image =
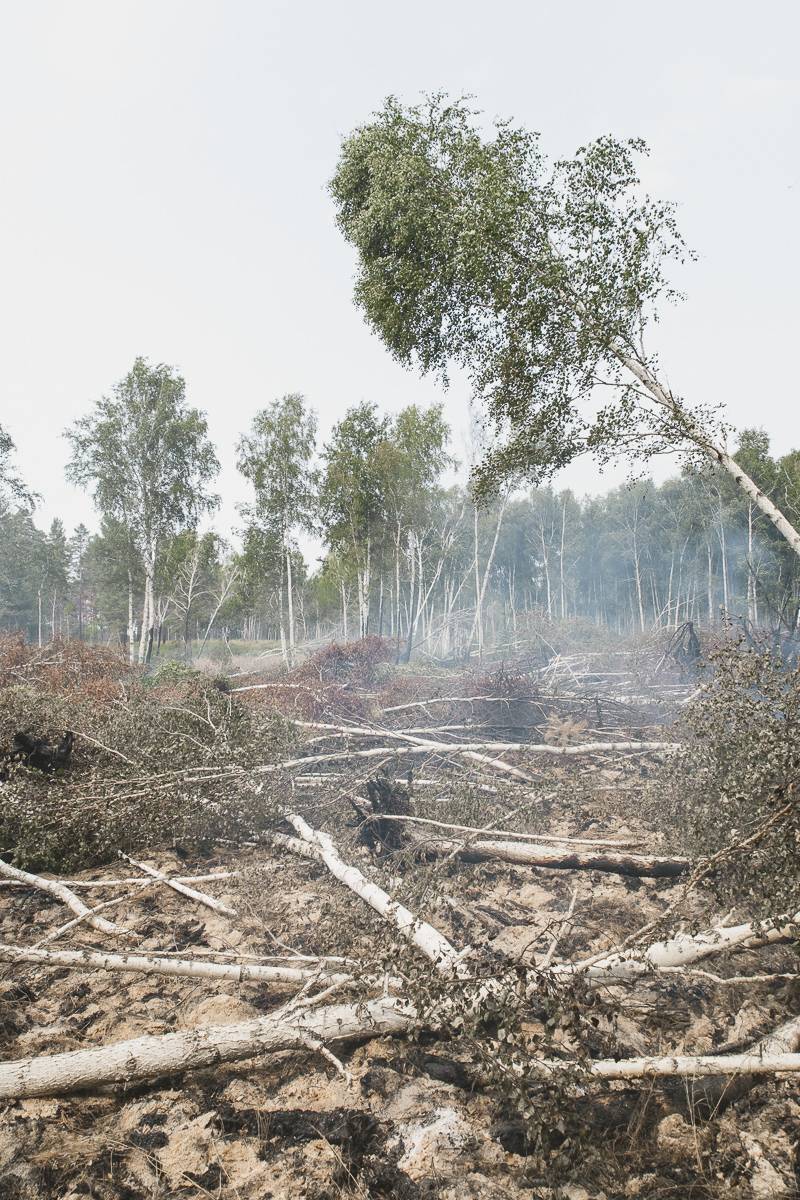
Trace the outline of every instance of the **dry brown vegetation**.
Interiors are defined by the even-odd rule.
[[[396,669],[392,645],[379,639],[321,649],[289,675],[216,678],[169,665],[144,678],[113,655],[72,643],[37,649],[10,638],[0,642],[0,751],[20,728],[52,740],[70,728],[78,735],[69,768],[49,776],[13,762],[0,789],[0,858],[62,883],[118,931],[104,934],[35,884],[6,877],[0,890],[0,1091],[0,1194],[16,1200],[47,1198],[288,1197],[763,1197],[796,1195],[800,1103],[784,1060],[800,1043],[800,998],[791,917],[797,912],[796,679],[766,660],[727,650],[699,681],[663,658],[663,643],[570,643],[569,629],[551,630],[504,662],[452,669],[430,661]],[[270,1052],[257,1044],[189,1071],[174,1063],[137,1079],[134,1064],[77,1092],[56,1084],[27,1096],[6,1065],[28,1058],[56,1069],[62,1053],[249,1022],[296,1039]],[[359,1027],[350,1037],[307,1032],[334,1009]],[[740,1057],[754,1049],[785,1064],[769,1070]],[[142,870],[139,863],[193,890],[188,896]],[[690,1056],[689,1066],[655,1067],[662,1056]],[[417,920],[403,929],[399,904]],[[102,966],[87,953],[124,960]],[[704,944],[695,934],[718,926]]]

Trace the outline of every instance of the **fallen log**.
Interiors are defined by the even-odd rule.
[[[727,1103],[742,1096],[754,1085],[756,1075],[800,1072],[800,1017],[794,1017],[741,1053],[721,1053],[698,1056],[655,1056],[621,1060],[605,1060],[592,1062],[588,1068],[592,1076],[609,1079],[619,1079],[685,1077],[702,1078],[706,1081],[697,1096],[704,1100],[710,1111],[716,1111],[723,1101]]]
[[[11,880],[22,883],[47,893],[63,903],[80,918],[84,920],[94,928],[103,933],[116,935],[120,934],[127,935],[129,931],[118,925],[93,914],[91,909],[65,885],[57,880],[48,879],[22,870],[11,865],[0,859],[0,874]]]
[[[749,922],[735,926],[716,926],[695,935],[680,934],[672,938],[656,942],[644,948],[611,952],[584,962],[559,964],[551,969],[556,973],[582,973],[588,978],[605,982],[630,980],[655,970],[685,967],[722,952],[751,949],[787,940],[796,935],[800,920],[799,912],[791,916],[786,916],[762,923]]]
[[[563,845],[583,845],[591,847],[607,847],[613,849],[626,849],[640,844],[640,841],[626,840],[611,840],[518,832],[494,829],[495,835],[518,841],[551,842]],[[381,813],[381,819],[391,821],[406,822],[459,832],[482,834],[489,831],[488,827],[473,827],[441,821],[409,814],[393,814]],[[414,780],[414,786],[418,781]]]
[[[570,757],[611,752],[674,752],[680,748],[679,743],[663,742],[637,742],[631,741],[586,743],[561,747],[545,743],[535,744],[503,742],[448,743],[415,740],[400,747],[384,746],[355,751],[344,750],[291,759],[278,763],[264,764],[253,769],[257,774],[267,774],[313,764],[355,759],[388,757],[398,755],[426,755],[434,753],[443,756],[467,756],[488,765],[525,776],[525,782],[532,782],[524,772],[484,753],[488,751],[495,753],[514,751],[558,757]]]
[[[398,1034],[409,1029],[416,1012],[398,998],[386,997],[357,1005],[339,1005],[303,1010],[289,1018],[265,1017],[230,1025],[199,1026],[195,1029],[156,1036],[149,1035],[91,1049],[0,1063],[0,1101],[57,1095],[108,1084],[124,1085],[164,1075],[296,1049],[318,1048],[317,1044]]]
[[[233,917],[237,915],[235,911],[220,901],[190,887],[145,864],[138,861],[119,851],[120,857],[152,878],[164,883],[178,893],[201,904],[223,915]]]
[[[91,890],[106,887],[115,887],[135,885],[141,887],[148,887],[152,886],[151,880],[138,877],[127,878],[108,878],[81,880],[62,880],[58,882],[71,889]],[[205,882],[230,879],[239,876],[239,871],[221,871],[207,874],[184,876],[170,876],[172,882],[188,883]],[[24,881],[16,879],[0,880],[0,888],[33,886]]]
[[[154,957],[143,955],[116,955],[85,950],[71,951],[51,951],[0,944],[0,961],[23,963],[48,967],[63,967],[80,970],[92,969],[228,981],[239,983],[251,981],[299,983],[303,984],[316,979],[327,984],[347,982],[352,976],[345,974],[330,974],[320,969],[252,964],[229,964],[168,957]]]
[[[650,877],[674,877],[683,874],[690,866],[689,860],[676,857],[661,857],[609,852],[604,850],[569,850],[523,842],[481,839],[464,843],[439,837],[419,839],[419,845],[428,853],[453,856],[468,862],[494,861],[553,869],[594,870],[627,876]]]
[[[728,1075],[762,1075],[767,1074],[800,1073],[800,1053],[756,1054],[689,1056],[661,1056],[645,1057],[622,1060],[600,1060],[590,1063],[586,1069],[593,1077],[607,1079],[629,1079],[679,1077],[698,1077]],[[575,1064],[569,1060],[541,1062],[542,1072],[574,1069]]]
[[[6,1101],[56,1095],[110,1084],[126,1084],[171,1074],[293,1049],[323,1050],[328,1042],[367,1039],[409,1031],[418,1015],[413,1007],[401,999],[386,997],[359,1005],[302,1010],[294,1016],[266,1017],[232,1025],[203,1026],[188,1031],[131,1039],[111,1045],[0,1064],[0,1100]],[[696,1056],[658,1056],[619,1060],[598,1060],[585,1066],[590,1076],[606,1079],[623,1079],[800,1073],[800,1054],[787,1052]],[[572,1060],[542,1060],[534,1065],[547,1075],[575,1068]]]
[[[326,834],[314,829],[297,814],[286,812],[285,818],[298,834],[300,843],[308,846],[312,852],[310,856],[320,859],[331,873],[384,918],[396,927],[402,936],[412,942],[444,974],[454,974],[462,957],[444,936],[429,923],[418,919],[403,905],[395,901],[379,886],[366,878],[356,867],[348,865],[340,856],[331,838]],[[291,844],[297,840],[282,838],[279,843],[296,852],[297,848]]]
[[[502,703],[510,705],[521,703],[535,703],[536,701],[534,697],[463,696],[455,696],[451,697],[435,697],[425,700],[421,700],[390,706],[382,710],[385,713],[401,711],[413,708],[426,707],[433,704],[468,703],[485,702]]]

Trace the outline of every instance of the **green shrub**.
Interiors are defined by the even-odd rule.
[[[685,747],[649,785],[645,802],[649,817],[658,823],[672,826],[686,851],[705,860],[711,868],[708,879],[722,902],[746,907],[755,918],[798,912],[800,901],[800,675],[773,654],[729,644],[714,652],[707,665],[707,680],[699,697],[686,708],[676,730]]]
[[[88,692],[63,694],[35,681],[0,689],[0,727],[7,748],[17,728],[56,742],[69,727],[77,736],[69,768],[50,776],[18,764],[2,787],[0,814],[0,853],[31,870],[71,871],[115,858],[116,852],[166,844],[249,836],[271,824],[273,777],[253,774],[256,766],[286,757],[296,736],[286,721],[274,714],[254,713],[229,694],[226,684],[172,663],[146,681],[132,675],[111,701]]]

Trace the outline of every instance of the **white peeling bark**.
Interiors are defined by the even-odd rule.
[[[800,1053],[788,1054],[746,1054],[730,1055],[642,1057],[624,1060],[599,1060],[591,1063],[588,1068],[589,1074],[597,1078],[612,1079],[630,1079],[664,1077],[693,1077],[749,1074],[800,1073]],[[574,1062],[560,1061],[542,1064],[542,1071],[574,1069]]]
[[[309,1038],[318,1043],[402,1033],[408,1029],[416,1013],[400,999],[388,997],[358,1005],[337,1005],[303,1011],[290,1018],[265,1017],[230,1025],[214,1025],[158,1036],[146,1036],[100,1047],[37,1058],[29,1058],[0,1064],[0,1101],[54,1095],[111,1084],[123,1085],[168,1074],[309,1046]]]
[[[102,918],[91,914],[91,910],[78,896],[62,883],[56,880],[47,879],[20,869],[0,860],[0,875],[35,888],[51,895],[65,904],[79,917],[99,931],[108,934],[128,934],[126,929]]]
[[[383,917],[397,928],[401,935],[419,948],[443,975],[456,974],[460,961],[460,955],[446,938],[429,923],[417,919],[411,911],[392,899],[384,890],[369,880],[355,867],[344,862],[330,837],[308,825],[298,814],[286,813],[285,817],[299,835],[300,839],[310,847],[333,875]],[[283,845],[295,839],[285,839]],[[296,849],[288,844],[288,849]]]
[[[557,973],[583,972],[590,979],[608,981],[616,979],[629,980],[654,970],[689,966],[706,958],[726,951],[754,948],[790,938],[800,922],[800,911],[792,917],[764,923],[760,927],[750,922],[734,926],[717,926],[695,935],[681,934],[673,938],[654,943],[646,948],[612,953],[589,964],[561,964],[552,969]]]
[[[658,381],[649,368],[620,348],[616,348],[614,352],[619,360],[642,384],[660,407],[671,413],[683,427],[689,440],[693,442],[713,461],[717,462],[756,506],[765,514],[799,557],[800,555],[800,534],[785,516],[726,451],[711,440],[698,425],[676,397]]]
[[[229,964],[178,958],[106,954],[90,951],[51,951],[0,944],[0,961],[83,970],[90,968],[113,971],[226,981],[241,983],[252,981],[298,983],[303,984],[315,979],[326,984],[345,983],[351,976],[344,974],[330,974],[318,968],[300,968],[251,964]]]
[[[786,1023],[758,1042],[746,1052],[739,1054],[691,1056],[657,1056],[615,1061],[601,1060],[593,1062],[589,1068],[591,1074],[596,1077],[611,1079],[684,1076],[689,1077],[731,1075],[739,1076],[800,1072],[800,1054],[795,1052],[800,1046],[800,1016]]]
[[[119,851],[120,857],[153,878],[162,882],[180,894],[201,904],[221,914],[231,917],[237,916],[235,911],[221,902],[178,881],[153,868],[134,859]]]

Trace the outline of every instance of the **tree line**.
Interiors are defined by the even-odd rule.
[[[472,466],[471,487],[444,486],[452,459],[442,409],[410,406],[391,418],[367,402],[350,408],[323,447],[316,447],[316,418],[301,394],[286,395],[259,411],[238,442],[237,462],[252,496],[242,508],[239,548],[200,528],[218,504],[211,488],[219,466],[203,414],[187,404],[184,380],[170,368],[138,359],[124,380],[69,429],[69,479],[90,490],[101,518],[100,531],[35,528],[31,497],[11,465],[12,442],[0,429],[0,623],[43,638],[60,633],[124,642],[132,660],[148,661],[165,640],[182,642],[186,657],[202,652],[213,635],[274,641],[291,665],[299,637],[384,635],[395,639],[399,659],[421,644],[441,655],[468,653],[517,629],[521,614],[542,610],[552,618],[584,618],[620,631],[726,618],[797,628],[800,554],[797,452],[775,458],[762,432],[744,431],[734,458],[728,451],[723,396],[691,404],[670,387],[645,338],[662,305],[678,298],[672,274],[690,256],[671,205],[642,194],[636,166],[645,144],[604,136],[555,163],[544,156],[538,136],[503,120],[491,126],[465,102],[438,94],[411,108],[392,99],[344,140],[330,188],[339,228],[358,255],[354,302],[397,361],[446,380],[453,366],[465,372],[494,434]],[[658,487],[645,480],[584,500],[551,485],[558,470],[587,452],[604,464],[621,455],[640,464],[671,451],[684,455],[683,474]],[[313,532],[324,539],[325,555],[310,570],[299,550],[302,536]]]
[[[165,646],[187,658],[204,653],[209,640],[269,641],[291,665],[299,642],[330,636],[349,638],[376,634],[394,639],[399,660],[420,646],[444,657],[471,653],[515,636],[528,613],[543,613],[552,619],[583,619],[621,633],[693,622],[712,624],[728,619],[796,628],[800,603],[800,561],[776,526],[719,464],[686,465],[680,475],[657,486],[645,478],[590,498],[544,485],[525,489],[507,482],[494,497],[477,502],[471,488],[452,483],[451,437],[440,406],[409,406],[390,417],[368,402],[353,406],[319,447],[315,412],[300,393],[283,396],[256,413],[237,445],[237,466],[250,487],[234,542],[203,528],[219,502],[212,489],[219,463],[202,413],[187,403],[185,382],[173,369],[139,359],[118,385],[68,430],[68,478],[91,491],[101,522],[93,534],[82,523],[69,534],[58,519],[45,531],[34,523],[34,499],[12,468],[12,444],[6,434],[0,443],[0,626],[41,642],[67,636],[124,646],[132,661],[147,662]],[[800,510],[800,451],[774,458],[764,433],[752,429],[740,435],[737,461],[784,513]],[[303,534],[322,538],[325,552],[315,564],[306,563],[300,547]]]

